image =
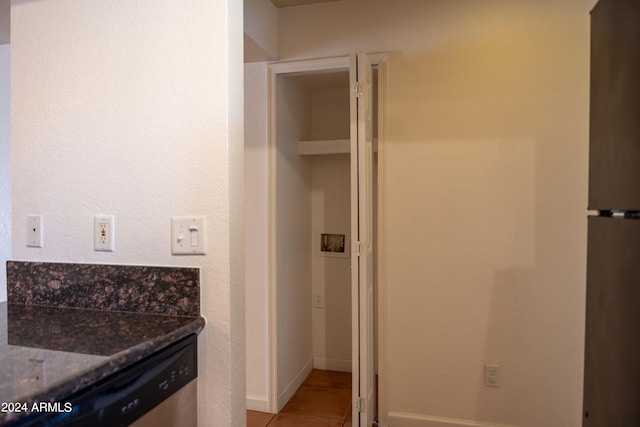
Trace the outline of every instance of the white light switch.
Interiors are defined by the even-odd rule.
[[[202,216],[181,216],[171,218],[171,236],[172,242],[171,249],[173,255],[197,255],[206,253],[206,217]]]

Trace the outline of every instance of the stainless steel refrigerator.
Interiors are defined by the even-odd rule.
[[[640,427],[640,0],[599,0],[591,12],[591,59],[589,161],[589,209],[598,213],[588,217],[587,285],[583,427]]]

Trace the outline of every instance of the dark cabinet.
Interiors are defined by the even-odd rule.
[[[640,427],[640,288],[640,159],[640,0],[600,0],[591,12],[591,60],[589,170],[589,209],[600,211],[598,217],[589,217],[588,230],[587,281],[583,427]]]
[[[640,0],[600,0],[591,12],[590,125],[589,172],[589,208],[593,210],[629,210],[640,211]]]

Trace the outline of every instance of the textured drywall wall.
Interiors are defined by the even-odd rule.
[[[267,306],[268,296],[268,225],[266,213],[268,209],[267,185],[268,179],[267,164],[264,160],[268,142],[267,127],[267,93],[259,89],[265,87],[267,80],[267,69],[265,63],[251,63],[244,66],[246,93],[252,95],[245,98],[245,204],[246,294],[246,336],[247,356],[246,371],[247,393],[247,408],[253,410],[268,411],[268,388],[269,356],[268,337],[269,323]]]
[[[257,0],[244,0],[244,31],[245,35],[244,56],[244,62],[254,62],[272,60],[277,59],[277,19],[278,13],[276,8],[271,1]]]
[[[352,322],[351,313],[351,261],[349,248],[351,244],[351,212],[350,157],[345,154],[311,156],[312,180],[312,296],[320,295],[323,301],[323,307],[312,307],[313,325],[313,347],[314,367],[342,371],[351,371],[352,354],[351,331]],[[348,73],[345,72],[345,85],[336,87],[335,83],[318,83],[311,93],[312,111],[311,140],[349,139],[350,127],[350,92],[347,83]],[[346,246],[345,257],[330,256],[319,252],[321,233],[332,233],[345,234]]]
[[[349,250],[351,243],[350,157],[345,154],[312,156],[312,249],[312,296],[320,295],[323,302],[322,307],[311,307],[313,319],[313,346],[314,368],[351,372],[352,353],[351,332],[351,262]],[[345,234],[346,257],[333,256],[320,253],[321,233]]]
[[[276,176],[275,205],[276,212],[275,231],[276,256],[275,271],[277,287],[277,370],[278,405],[280,410],[298,386],[291,387],[300,379],[301,374],[312,361],[312,321],[309,306],[311,299],[311,177],[310,160],[298,155],[297,141],[310,137],[311,107],[308,91],[291,78],[279,76],[276,92],[277,116],[277,147],[275,159]]]
[[[171,1],[90,1],[55,0],[44,2],[14,2],[12,9],[12,182],[13,256],[17,259],[83,262],[200,266],[202,277],[201,307],[208,323],[199,338],[198,418],[200,425],[245,426],[244,247],[242,201],[243,160],[242,3],[224,0]],[[206,215],[208,223],[206,256],[171,256],[170,223],[171,215]],[[93,252],[93,215],[110,214],[115,216],[115,252]],[[44,215],[44,249],[25,247],[25,215],[35,213]]]
[[[538,2],[402,0],[390,8],[384,0],[356,0],[280,10],[279,57],[285,60],[343,55],[353,51],[388,52],[388,96],[379,156],[380,186],[379,268],[382,303],[380,386],[381,420],[394,425],[431,425],[439,419],[455,425],[477,422],[535,427],[546,426],[578,427],[581,423],[585,280],[588,106],[589,12],[595,1],[547,0]],[[503,370],[503,386],[497,390],[483,386],[483,364],[499,363]]]
[[[6,283],[6,265],[5,261],[9,259],[11,255],[11,206],[10,171],[10,45],[0,45],[0,301],[6,301],[7,296]]]

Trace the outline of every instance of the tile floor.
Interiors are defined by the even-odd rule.
[[[253,411],[247,411],[247,427],[351,427],[351,373],[320,370],[313,370],[299,389],[278,415]]]

